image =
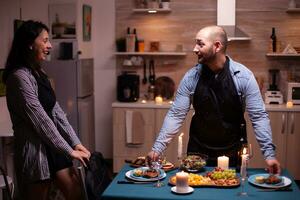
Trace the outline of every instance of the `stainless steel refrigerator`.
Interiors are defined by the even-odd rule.
[[[50,79],[53,84],[56,95],[57,100],[64,111],[65,112],[70,123],[81,140],[84,146],[85,146],[91,151],[95,151],[95,137],[94,92],[94,74],[93,59],[81,59],[77,60],[59,60],[47,61],[42,65]]]

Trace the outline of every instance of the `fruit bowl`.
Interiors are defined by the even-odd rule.
[[[182,159],[181,161],[180,168],[183,170],[190,172],[197,172],[203,169],[204,166],[206,166],[206,162],[208,158],[208,156],[204,154],[196,153],[192,153],[194,154],[189,154]]]

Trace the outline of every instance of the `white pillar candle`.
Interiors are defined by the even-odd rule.
[[[188,173],[182,171],[177,173],[176,174],[176,190],[179,192],[185,192],[188,187]]]
[[[155,103],[158,104],[162,104],[163,102],[163,98],[160,96],[156,96],[155,99]]]
[[[183,143],[183,137],[184,133],[181,133],[178,137],[178,158],[181,159],[182,157]]]
[[[225,156],[221,156],[217,158],[218,167],[224,169],[228,169],[229,165],[229,157]]]

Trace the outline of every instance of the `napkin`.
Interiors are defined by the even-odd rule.
[[[139,145],[144,143],[144,132],[145,123],[142,115],[140,112],[136,111],[127,110],[125,114],[126,122],[126,144],[133,145]]]

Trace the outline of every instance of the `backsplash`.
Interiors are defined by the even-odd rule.
[[[184,57],[168,57],[160,56],[154,57],[156,77],[167,76],[173,79],[177,88],[181,79],[187,70],[196,64],[197,60],[192,51],[195,44],[194,39],[198,30],[205,26],[211,25],[215,25],[217,21],[217,0],[189,0],[185,1],[173,0],[170,3],[171,12],[153,14],[133,12],[134,6],[134,0],[116,0],[116,39],[124,36],[128,27],[136,28],[138,38],[144,39],[145,45],[145,51],[149,50],[150,41],[160,41],[160,51],[175,51],[178,44],[188,54]],[[226,53],[235,60],[243,64],[253,71],[261,87],[262,95],[269,88],[269,69],[280,69],[279,87],[284,93],[287,80],[294,79],[299,79],[300,61],[300,57],[292,57],[286,58],[274,57],[267,57],[272,26],[276,28],[276,34],[282,49],[288,44],[295,46],[300,46],[299,31],[300,33],[300,13],[292,14],[287,13],[288,2],[285,0],[278,0],[270,2],[257,0],[252,1],[244,0],[238,0],[236,4],[236,23],[243,31],[247,32],[252,39],[251,41],[234,41],[230,42]],[[143,71],[143,66],[123,66],[123,61],[124,57],[117,57],[117,73],[126,70],[134,70],[140,75],[141,85],[140,84],[141,95],[147,92],[148,85],[142,85]]]

